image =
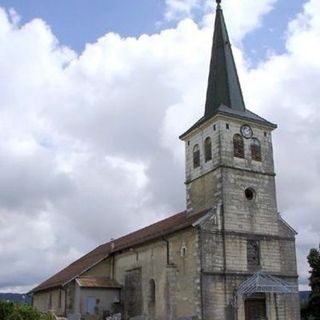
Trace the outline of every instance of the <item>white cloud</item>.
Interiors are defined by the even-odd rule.
[[[203,12],[206,8],[206,4],[209,2],[206,0],[165,0],[166,7],[165,18],[168,20],[177,20],[183,18],[192,16],[193,11],[197,9],[202,11]]]
[[[253,0],[232,0],[228,1],[222,1],[222,5],[230,34],[232,39],[238,43],[249,33],[255,30],[261,26],[263,18],[267,14],[271,12],[278,0],[261,0],[257,1]],[[183,18],[192,18],[199,13],[202,18],[202,23],[212,29],[213,21],[213,16],[212,14],[214,5],[214,1],[210,0],[165,0],[166,6],[165,18],[168,20],[180,20]]]
[[[306,281],[308,267],[306,263],[306,256],[311,246],[317,247],[320,239],[320,219],[317,213],[320,208],[319,196],[320,190],[319,180],[320,174],[320,149],[317,141],[320,141],[318,103],[317,98],[320,87],[319,75],[320,71],[320,63],[318,58],[320,53],[320,19],[316,14],[320,9],[320,5],[318,1],[311,0],[304,6],[304,10],[295,20],[290,23],[287,35],[286,44],[287,52],[282,55],[274,55],[255,69],[248,72],[245,81],[248,105],[256,111],[279,124],[279,129],[275,132],[274,139],[276,166],[278,174],[277,180],[279,207],[285,217],[300,233],[297,239],[300,272],[302,280]]]
[[[4,11],[0,9],[0,137],[0,213],[1,243],[9,245],[0,247],[0,260],[11,269],[0,269],[0,288],[26,288],[33,285],[96,245],[145,224],[185,208],[184,171],[184,148],[177,136],[202,115],[204,102],[212,34],[212,23],[207,16],[200,27],[190,19],[185,19],[174,28],[155,35],[124,39],[115,34],[108,34],[88,46],[80,56],[60,45],[46,24],[38,19],[21,26],[10,20]],[[284,216],[301,233],[298,238],[298,249],[303,275],[307,270],[302,262],[308,248],[317,242],[316,236],[320,227],[318,194],[319,190],[320,153],[317,97],[320,88],[319,31],[319,5],[316,0],[311,0],[297,19],[290,24],[287,36],[287,52],[280,56],[273,55],[254,69],[249,69],[239,48],[234,48],[248,108],[279,124],[279,128],[274,135],[279,206]],[[241,41],[245,34],[257,28],[276,1],[248,1],[225,2],[226,19],[232,38]],[[192,6],[198,5],[207,13],[204,2],[191,1],[184,11],[192,13]],[[245,13],[251,8],[251,20],[247,22]],[[43,267],[41,273],[34,267],[41,263]]]

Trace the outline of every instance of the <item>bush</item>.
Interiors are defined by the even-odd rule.
[[[11,302],[0,301],[0,319],[3,320],[52,320],[53,318],[51,315],[47,314],[43,314],[34,309],[32,306],[24,304],[18,304]]]

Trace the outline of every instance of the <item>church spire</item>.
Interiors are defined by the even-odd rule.
[[[238,76],[227,31],[221,6],[221,0],[216,0],[217,4],[214,33],[209,74],[205,110],[205,118],[209,117],[218,111],[219,105],[224,105],[234,110],[241,111],[245,111],[245,106]]]

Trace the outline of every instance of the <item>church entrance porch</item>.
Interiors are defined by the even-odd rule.
[[[245,320],[263,320],[267,319],[266,310],[266,300],[264,296],[260,296],[262,297],[252,297],[248,299],[245,300]]]
[[[283,320],[288,319],[286,315],[286,300],[290,301],[290,296],[293,296],[297,294],[297,290],[296,286],[293,286],[286,282],[282,279],[263,272],[258,272],[240,284],[234,295],[234,304],[236,315],[236,319],[241,320]],[[239,314],[239,308],[240,304],[242,311],[240,316]],[[283,312],[278,312],[280,308]]]

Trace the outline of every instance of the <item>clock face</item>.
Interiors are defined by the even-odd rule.
[[[242,136],[247,139],[251,138],[253,136],[253,132],[250,126],[248,125],[242,125],[240,129]]]

